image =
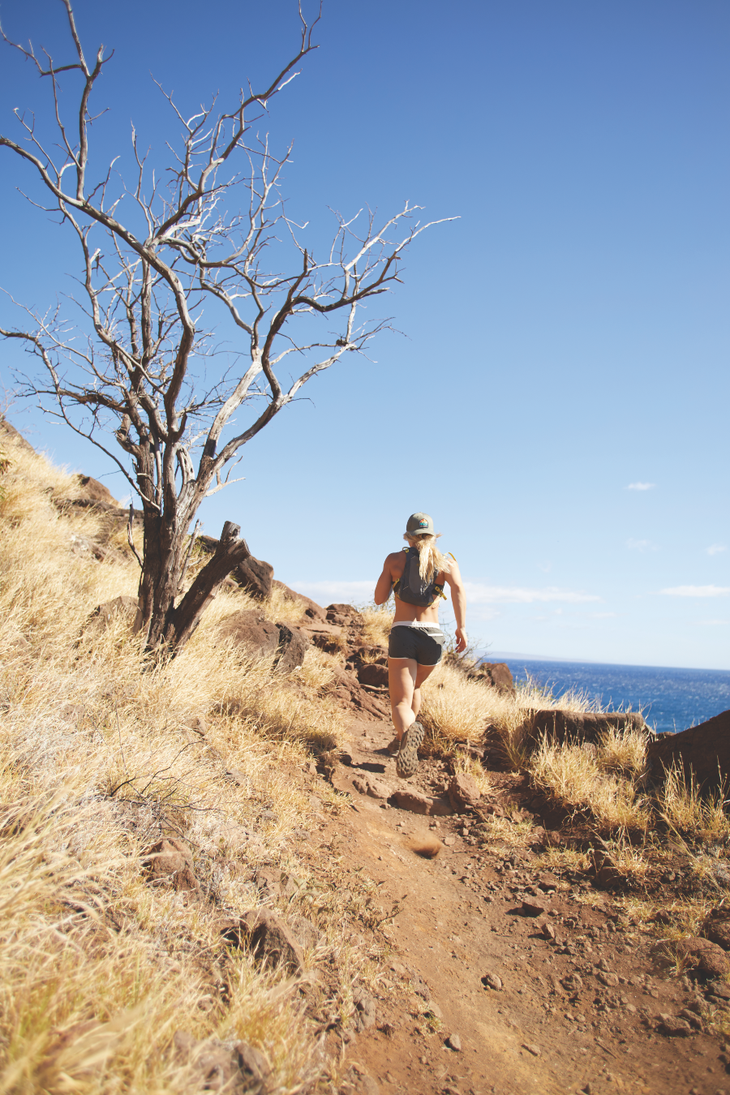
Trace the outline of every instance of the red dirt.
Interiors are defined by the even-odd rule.
[[[376,1024],[345,1045],[343,1093],[410,1092],[437,1095],[562,1095],[568,1091],[601,1095],[621,1091],[717,1095],[730,1089],[723,1053],[724,1041],[716,1032],[722,1001],[706,1002],[711,988],[677,975],[661,955],[655,930],[634,926],[618,915],[612,897],[567,870],[546,871],[535,852],[521,849],[506,862],[504,854],[461,830],[476,818],[417,816],[354,790],[353,779],[370,776],[402,789],[386,747],[392,733],[389,721],[360,718],[351,723],[350,763],[330,768],[334,788],[350,796],[352,809],[324,826],[321,842],[330,848],[333,837],[347,854],[351,869],[361,868],[380,886],[381,904],[396,911],[387,931],[394,951],[387,976],[380,982]],[[497,800],[509,807],[522,780],[493,772]],[[426,759],[412,783],[424,786],[439,764]],[[535,916],[517,914],[524,901],[546,911]],[[435,859],[420,856],[434,846],[434,836],[442,842]],[[502,990],[484,986],[489,974],[502,979]],[[412,993],[402,991],[407,982],[421,994],[421,1007]],[[671,1036],[660,1015],[677,1029]],[[447,1043],[456,1034],[460,1050]]]

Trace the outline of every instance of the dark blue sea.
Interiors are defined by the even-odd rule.
[[[677,732],[702,722],[730,708],[730,671],[634,666],[594,663],[579,663],[559,661],[531,661],[490,656],[486,660],[502,660],[507,663],[516,681],[525,680],[528,675],[543,686],[557,698],[572,688],[596,700],[604,710],[640,710],[648,724],[658,732]]]

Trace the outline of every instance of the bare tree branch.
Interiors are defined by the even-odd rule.
[[[111,456],[141,500],[144,517],[144,549],[139,606],[150,648],[180,644],[192,631],[192,612],[199,614],[226,564],[249,549],[233,538],[196,592],[177,603],[189,554],[188,530],[203,499],[226,485],[243,446],[265,428],[313,377],[335,365],[346,352],[363,354],[368,342],[390,324],[388,320],[362,318],[361,304],[388,291],[400,280],[401,256],[423,230],[443,221],[420,222],[420,207],[409,204],[381,220],[367,208],[348,218],[336,212],[333,234],[324,248],[303,241],[306,228],[287,217],[280,188],[292,147],[280,157],[250,127],[299,73],[299,65],[315,48],[313,37],[321,12],[309,23],[299,3],[299,40],[291,58],[262,88],[242,90],[230,105],[213,100],[186,117],[163,88],[177,134],[165,142],[170,155],[163,185],[131,129],[131,170],[125,179],[119,170],[122,148],[99,174],[90,155],[91,124],[104,110],[91,111],[101,73],[114,55],[99,46],[93,65],[87,63],[70,0],[60,0],[65,9],[71,55],[57,64],[49,54],[5,40],[33,64],[49,87],[49,121],[16,110],[19,137],[0,134],[0,150],[6,150],[19,171],[33,176],[78,251],[77,292],[69,309],[54,311],[0,330],[1,337],[20,340],[42,367],[29,384],[44,406]],[[112,433],[121,451],[113,455],[105,441]],[[45,139],[48,125],[57,132],[52,145]],[[231,342],[218,346],[218,327]]]

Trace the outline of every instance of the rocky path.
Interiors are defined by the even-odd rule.
[[[614,905],[612,898],[567,869],[546,870],[538,854],[522,847],[511,851],[477,838],[478,818],[471,814],[431,817],[392,806],[392,793],[404,787],[385,748],[391,735],[388,721],[363,718],[352,722],[349,755],[329,769],[333,786],[350,796],[351,810],[330,822],[322,840],[338,839],[352,870],[361,867],[379,886],[381,904],[393,914],[386,929],[393,949],[389,969],[380,984],[373,1022],[346,1047],[344,1092],[434,1095],[507,1095],[634,1092],[715,1095],[730,1090],[719,1026],[729,993],[723,985],[697,986],[662,963],[655,932],[627,920]],[[438,763],[425,760],[413,782],[422,793],[443,779]],[[514,808],[515,776],[493,773],[496,800]]]

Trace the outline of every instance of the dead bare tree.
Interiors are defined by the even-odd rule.
[[[18,140],[0,134],[0,144],[34,175],[46,196],[44,210],[59,215],[80,248],[79,317],[72,325],[60,307],[42,316],[25,310],[32,323],[0,331],[5,338],[18,339],[43,363],[29,384],[44,406],[114,459],[141,500],[144,517],[144,549],[139,591],[141,617],[149,650],[179,650],[196,627],[207,600],[227,574],[248,555],[248,547],[228,521],[217,552],[178,603],[189,528],[204,498],[227,484],[241,447],[257,435],[309,380],[350,352],[358,353],[389,321],[360,321],[359,305],[398,281],[399,261],[407,245],[428,226],[414,219],[418,208],[408,204],[381,222],[368,210],[338,221],[325,255],[319,259],[302,244],[303,228],[288,219],[278,186],[291,150],[279,159],[251,127],[296,74],[296,67],[315,47],[311,37],[320,15],[309,25],[299,7],[301,29],[298,52],[264,89],[244,91],[229,111],[214,103],[186,118],[166,94],[180,133],[172,146],[163,187],[132,132],[133,171],[126,180],[113,163],[93,178],[91,153],[92,94],[110,58],[100,46],[93,64],[87,63],[69,0],[62,0],[72,45],[71,59],[57,65],[48,53],[4,40],[22,53],[48,82],[56,142],[43,140],[34,117],[17,109]],[[216,322],[230,330],[236,349],[226,357],[213,344]],[[71,116],[67,120],[60,97],[61,81],[80,85]],[[108,447],[111,433],[123,452]],[[336,331],[326,329],[328,320],[337,320]]]

